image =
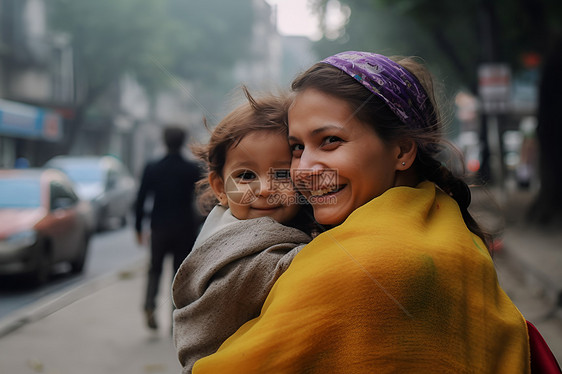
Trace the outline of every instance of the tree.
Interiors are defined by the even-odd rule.
[[[87,112],[103,94],[127,72],[137,75],[143,83],[154,82],[154,75],[147,74],[151,56],[169,56],[162,44],[162,27],[164,14],[163,0],[98,0],[94,1],[84,0],[52,0],[50,4],[50,22],[53,29],[66,32],[71,36],[74,54],[76,80],[81,83],[77,88],[74,119],[67,138],[67,150],[71,146],[85,121]]]
[[[467,0],[460,2],[440,0],[339,0],[351,8],[351,15],[344,36],[334,41],[323,40],[318,47],[324,51],[335,48],[376,50],[386,54],[422,55],[434,66],[443,66],[437,72],[440,77],[447,77],[449,87],[465,87],[477,93],[477,68],[481,62],[508,62],[516,75],[525,68],[522,57],[528,53],[535,53],[543,57],[538,116],[538,136],[541,152],[541,188],[531,216],[545,223],[557,215],[562,215],[562,198],[558,195],[562,188],[562,155],[556,150],[562,137],[554,109],[561,105],[560,90],[562,83],[559,58],[550,50],[560,52],[561,47],[555,43],[562,31],[562,2],[555,0],[494,0]],[[330,0],[313,0],[321,15]]]
[[[252,0],[225,1],[221,0],[168,0],[168,16],[173,25],[168,34],[168,42],[174,49],[174,59],[172,63],[171,70],[180,75],[191,79],[199,77],[205,78],[209,85],[217,84],[223,80],[232,79],[231,68],[234,62],[246,58],[250,46],[253,21]]]
[[[238,0],[234,1],[216,0],[167,0],[167,9],[169,28],[167,33],[166,42],[174,52],[168,68],[173,74],[190,81],[197,93],[197,100],[208,114],[220,107],[224,97],[238,82],[234,82],[233,68],[237,62],[247,60],[249,56],[254,22],[253,0]]]
[[[530,211],[530,218],[540,223],[548,223],[561,214],[562,208],[562,197],[560,193],[562,189],[562,157],[559,149],[562,138],[562,125],[559,110],[562,100],[562,39],[558,39],[553,45],[549,56],[545,60],[542,79],[539,90],[540,98],[538,112],[538,124],[537,133],[540,145],[539,157],[540,163],[541,189]]]
[[[205,102],[204,98],[213,96],[208,92],[224,92],[231,82],[231,68],[237,60],[245,58],[251,39],[253,15],[250,0],[232,2],[219,0],[72,0],[50,0],[50,22],[53,29],[66,32],[71,36],[73,45],[77,80],[82,80],[76,100],[74,120],[67,139],[67,150],[73,144],[93,107],[113,86],[126,73],[132,76],[141,84],[153,100],[160,88],[176,83],[171,81],[170,76],[190,81],[197,86],[198,99]]]

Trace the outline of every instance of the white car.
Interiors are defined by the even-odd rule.
[[[94,213],[93,223],[95,230],[102,231],[115,226],[115,222],[121,226],[126,226],[128,216],[132,211],[136,195],[136,184],[135,180],[124,164],[113,156],[57,156],[47,162],[45,166],[62,170],[74,182],[77,194],[83,199],[92,202]]]

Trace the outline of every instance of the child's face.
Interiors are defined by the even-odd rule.
[[[211,185],[222,205],[227,205],[235,217],[242,220],[268,216],[281,223],[286,223],[295,216],[299,208],[296,200],[298,196],[292,186],[289,173],[291,158],[291,154],[285,134],[271,131],[256,131],[245,136],[238,144],[227,151],[226,160],[223,170],[223,178],[212,174],[210,178]]]

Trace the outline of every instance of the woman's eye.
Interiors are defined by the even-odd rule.
[[[340,137],[336,136],[329,136],[323,139],[323,145],[328,145],[330,144],[342,142],[342,140]]]
[[[295,157],[299,157],[300,155],[303,151],[304,150],[304,146],[301,144],[293,144],[289,147],[291,148],[292,156]]]

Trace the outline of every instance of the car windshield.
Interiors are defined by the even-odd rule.
[[[68,176],[73,182],[78,183],[103,183],[104,179],[103,170],[99,166],[98,162],[86,163],[81,164],[71,165],[66,165],[61,168]]]
[[[40,207],[40,184],[38,180],[22,179],[4,179],[0,181],[0,208],[35,208]]]

